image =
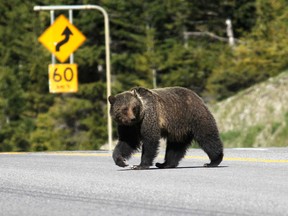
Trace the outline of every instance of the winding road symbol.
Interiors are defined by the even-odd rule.
[[[46,47],[51,53],[55,55],[58,60],[62,63],[64,63],[69,57],[72,53],[76,51],[79,46],[86,40],[86,37],[71,23],[69,21],[64,15],[60,15],[54,22],[51,26],[46,29],[38,39],[40,43]]]
[[[67,25],[66,27],[61,35],[65,35],[65,38],[59,42],[57,43],[56,48],[56,52],[59,52],[60,51],[60,47],[69,41],[70,35],[74,35],[73,34]]]

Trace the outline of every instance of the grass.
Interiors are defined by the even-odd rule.
[[[246,135],[247,136],[244,136],[243,142],[243,146],[246,147],[253,147],[253,145],[255,142],[256,138],[261,132],[264,128],[264,126],[256,125],[257,126],[249,127]]]
[[[272,128],[271,133],[272,135],[275,134],[276,131],[280,128],[281,124],[282,123],[277,122],[273,122],[272,124]]]
[[[223,142],[225,147],[253,147],[253,146],[255,142],[256,138],[259,134],[264,128],[264,126],[258,125],[256,126],[252,126],[242,130],[244,131],[237,130],[233,130],[225,132],[220,134],[220,136]]]
[[[229,132],[221,133],[220,134],[221,139],[224,144],[225,147],[225,143],[228,143],[233,145],[234,142],[235,144],[238,138],[239,140],[240,135],[241,137],[241,132],[239,131],[227,131]]]
[[[283,127],[279,128],[279,132],[277,134],[277,138],[276,136],[275,143],[272,145],[280,147],[284,146],[288,146],[288,112],[286,113],[285,113],[284,117],[285,123]]]

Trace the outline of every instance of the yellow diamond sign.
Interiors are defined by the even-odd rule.
[[[69,21],[64,15],[60,15],[51,26],[44,31],[44,32],[38,39],[49,51],[55,55],[60,62],[65,62],[70,55],[86,40],[86,37],[72,24]]]

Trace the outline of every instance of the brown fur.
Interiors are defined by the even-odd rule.
[[[199,143],[200,147],[207,153],[212,162],[206,166],[216,166],[221,163],[223,156],[223,147],[215,121],[212,115],[204,103],[202,99],[191,90],[179,87],[174,87],[148,90],[144,88],[139,87],[108,98],[111,104],[111,114],[113,118],[118,124],[119,141],[113,153],[113,157],[117,165],[122,166],[126,166],[126,159],[129,159],[132,153],[136,151],[142,145],[142,156],[140,165],[134,167],[137,169],[147,168],[152,165],[153,161],[156,156],[160,137],[167,138],[167,145],[165,158],[165,162],[161,164],[157,162],[156,166],[160,168],[169,168],[178,166],[179,161],[184,157],[187,149],[193,140]]]

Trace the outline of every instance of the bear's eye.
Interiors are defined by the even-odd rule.
[[[126,107],[122,109],[122,113],[127,113],[128,109],[127,107]]]
[[[137,107],[133,107],[133,112],[134,114],[137,113],[137,109],[138,111]]]

